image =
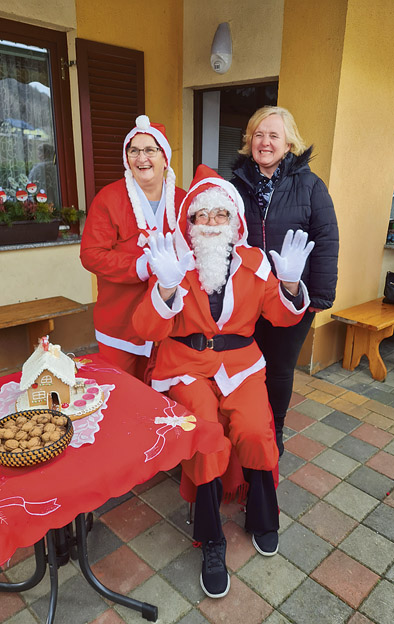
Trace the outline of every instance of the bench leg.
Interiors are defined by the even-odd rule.
[[[50,334],[54,328],[54,319],[47,319],[45,320],[29,323],[28,328],[28,332],[29,346],[30,352],[34,351],[38,344],[39,339],[43,336]]]
[[[384,381],[387,374],[387,370],[379,351],[379,346],[382,340],[393,335],[394,326],[388,327],[379,331],[371,331],[365,328],[354,326],[348,326],[347,330],[343,363],[343,368],[353,371],[358,365],[362,356],[365,355],[368,357],[370,371],[373,378],[378,381]]]

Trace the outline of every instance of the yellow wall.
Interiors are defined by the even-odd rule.
[[[214,0],[185,0],[184,4],[183,93],[183,169],[184,187],[188,187],[193,177],[193,90],[227,84],[265,81],[278,77],[280,68],[283,10],[283,0]],[[218,74],[210,66],[211,46],[217,27],[221,22],[229,22],[232,36],[233,59],[230,69],[224,74]]]
[[[138,2],[134,0],[76,0],[77,24],[77,37],[143,51],[145,67],[145,109],[152,121],[164,123],[173,154],[171,163],[177,175],[178,183],[181,183],[181,163],[182,117],[181,104],[182,36],[183,4],[182,0],[149,0],[149,2]]]
[[[0,17],[19,21],[63,31],[67,31],[76,27],[76,21],[75,4],[74,0],[44,0],[0,0]]]

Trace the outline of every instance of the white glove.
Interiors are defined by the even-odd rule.
[[[285,235],[280,254],[273,250],[270,253],[274,263],[278,279],[287,282],[298,282],[300,279],[305,266],[306,261],[315,244],[312,240],[307,244],[308,233],[298,229],[295,233],[290,228]]]
[[[187,271],[193,268],[193,254],[190,250],[179,262],[175,252],[172,235],[168,232],[165,237],[161,232],[155,237],[151,236],[148,240],[150,249],[144,249],[147,258],[152,271],[156,276],[160,285],[164,288],[170,289],[180,284]]]

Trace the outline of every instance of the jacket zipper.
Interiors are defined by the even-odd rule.
[[[268,210],[270,206],[273,194],[275,189],[273,189],[271,193],[266,207],[264,211],[262,222],[263,245],[263,249],[265,253],[267,253],[266,246],[266,229],[265,224],[267,216]]]

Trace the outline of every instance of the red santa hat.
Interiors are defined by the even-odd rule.
[[[238,216],[239,220],[239,240],[236,245],[246,244],[247,234],[247,229],[244,214],[244,206],[243,201],[239,193],[233,184],[225,180],[216,172],[204,164],[200,164],[197,168],[194,178],[180,208],[175,236],[176,245],[178,256],[181,257],[190,249],[185,237],[188,229],[189,217],[197,211],[205,207],[210,210],[214,208],[222,207],[229,211],[231,218]],[[210,199],[206,200],[210,194],[213,200],[212,205]],[[208,195],[203,194],[208,190],[213,192]],[[198,200],[200,195],[202,196],[202,201]],[[221,202],[216,205],[216,200]],[[208,204],[204,206],[203,203]]]
[[[125,169],[125,176],[126,186],[136,219],[138,227],[145,230],[147,226],[141,205],[135,186],[134,179],[129,164],[127,156],[127,150],[133,137],[138,134],[147,134],[153,137],[161,148],[166,161],[166,212],[168,224],[171,230],[175,229],[176,223],[175,206],[174,202],[175,198],[175,174],[173,170],[170,166],[172,151],[167,139],[164,125],[157,123],[151,123],[148,116],[144,115],[137,116],[135,127],[129,132],[125,138],[123,146],[123,162]]]

